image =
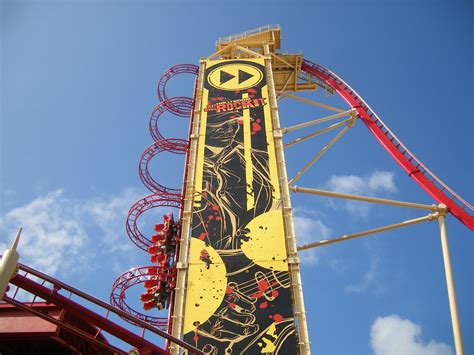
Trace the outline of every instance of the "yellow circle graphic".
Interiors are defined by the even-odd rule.
[[[238,63],[239,64],[229,64],[220,66],[209,73],[207,80],[209,84],[218,89],[228,91],[245,90],[258,84],[263,78],[263,72],[256,67],[251,65]]]

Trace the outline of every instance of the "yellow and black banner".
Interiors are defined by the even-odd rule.
[[[294,354],[298,352],[284,232],[267,84],[263,59],[246,59],[242,60],[219,60],[206,62],[205,72],[195,180],[196,192],[194,203],[184,319],[184,340],[209,354]]]

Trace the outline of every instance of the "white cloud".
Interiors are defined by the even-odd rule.
[[[330,237],[331,229],[319,220],[314,218],[309,211],[304,212],[299,209],[295,209],[293,218],[297,243],[297,245],[300,245],[318,241]],[[318,261],[317,249],[309,249],[300,252],[299,255],[302,263],[315,265]]]
[[[338,192],[357,194],[361,194],[365,190],[367,185],[361,177],[353,175],[342,175],[338,176],[334,174],[326,184],[331,190]]]
[[[369,192],[373,192],[384,191],[392,193],[396,193],[397,189],[394,183],[394,175],[392,172],[382,171],[376,171],[370,175],[368,182]]]
[[[426,343],[420,338],[422,330],[420,326],[406,319],[401,319],[397,314],[384,317],[378,317],[371,326],[371,338],[370,343],[375,355],[397,355],[401,354],[406,355],[450,355],[455,354],[450,346],[444,343],[431,340]]]
[[[355,194],[364,194],[373,195],[374,193],[385,192],[393,193],[397,191],[394,181],[394,173],[385,171],[375,171],[369,175],[362,177],[354,175],[333,175],[325,185],[335,191],[339,192]]]
[[[88,216],[92,222],[100,231],[101,243],[107,246],[107,251],[112,252],[119,250],[123,251],[130,250],[134,245],[125,237],[124,222],[128,212],[133,203],[137,201],[141,196],[133,189],[125,189],[120,195],[107,198],[96,198],[88,200],[83,203],[82,209],[83,215]]]
[[[132,190],[126,190],[117,196],[82,200],[67,198],[63,190],[59,189],[39,197],[23,206],[12,209],[0,217],[0,232],[3,237],[0,243],[0,253],[7,248],[13,238],[18,227],[23,226],[23,231],[19,245],[20,261],[47,274],[61,276],[82,274],[91,268],[91,263],[98,254],[111,253],[117,250],[120,245],[122,250],[132,248],[132,243],[127,239],[124,229],[124,219],[129,208],[138,197],[137,193]]]
[[[19,226],[23,226],[23,232],[20,241],[21,259],[28,262],[32,266],[50,274],[56,274],[60,268],[63,270],[81,268],[85,265],[87,256],[79,252],[88,244],[88,238],[84,227],[79,220],[79,213],[71,201],[64,197],[62,190],[57,190],[46,195],[42,196],[23,206],[15,208],[6,213],[0,220],[1,234],[12,235]],[[5,250],[5,245],[1,248]]]
[[[378,281],[378,267],[380,262],[380,258],[375,255],[370,255],[370,262],[369,269],[363,274],[362,279],[358,282],[345,286],[345,291],[348,293],[362,293],[368,290],[373,288],[374,284]],[[377,291],[380,287],[378,286],[374,288]]]
[[[394,180],[394,173],[386,171],[375,171],[367,176],[345,175],[334,175],[323,185],[323,187],[332,191],[352,194],[369,196],[380,195],[386,193],[396,193],[397,189]],[[370,210],[370,203],[346,200],[343,204],[344,209],[353,215],[360,217],[367,217]],[[338,206],[334,202],[332,199],[332,206]]]

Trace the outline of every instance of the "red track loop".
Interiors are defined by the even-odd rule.
[[[151,159],[158,154],[166,151],[177,154],[182,154],[186,152],[188,144],[187,141],[180,139],[163,139],[158,141],[147,147],[140,158],[139,167],[139,175],[142,182],[150,191],[155,193],[160,192],[179,194],[182,189],[174,189],[165,187],[154,180],[149,171],[148,165]]]
[[[195,65],[191,64],[179,64],[170,68],[165,72],[163,74],[159,81],[158,85],[157,94],[159,100],[162,101],[168,99],[166,92],[166,86],[169,80],[174,76],[180,74],[192,74],[197,75],[198,73],[199,67]],[[189,116],[191,113],[191,107],[185,109],[175,106],[173,102],[168,103],[170,111],[180,116]]]
[[[184,117],[188,117],[189,115],[188,111],[191,112],[193,105],[193,100],[187,97],[173,97],[162,102],[156,105],[150,116],[149,123],[149,127],[150,133],[155,141],[165,139],[160,132],[158,126],[158,120],[163,113],[168,111],[179,116]],[[178,111],[172,111],[172,107]]]
[[[170,207],[178,209],[181,209],[182,205],[182,195],[161,191],[160,192],[146,196],[138,201],[130,208],[126,222],[126,231],[131,241],[141,249],[147,252],[148,247],[155,244],[141,233],[137,225],[137,220],[141,214],[153,208],[162,207]]]
[[[114,282],[110,296],[110,304],[139,319],[157,327],[162,330],[167,331],[168,323],[167,317],[156,317],[147,315],[137,311],[128,305],[126,301],[126,291],[133,286],[143,283],[151,279],[151,277],[148,273],[149,268],[158,268],[154,266],[142,266],[128,271],[119,276]],[[124,318],[123,319],[133,324],[135,324]]]
[[[413,179],[433,198],[438,202],[446,205],[450,213],[458,219],[470,229],[474,231],[474,216],[470,214],[474,211],[474,207],[464,200],[444,183],[407,149],[386,125],[357,93],[345,82],[335,74],[326,68],[316,63],[311,62],[303,59],[302,70],[324,81],[340,95],[349,106],[356,109],[361,119],[375,138],[392,157],[408,174]]]

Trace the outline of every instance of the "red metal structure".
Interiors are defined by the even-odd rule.
[[[166,86],[170,79],[179,74],[188,74],[197,75],[198,67],[191,64],[181,64],[168,69],[159,80],[157,94],[160,103],[153,109],[149,121],[149,129],[151,137],[155,141],[142,153],[138,166],[139,176],[144,185],[152,193],[136,202],[130,209],[126,222],[126,230],[129,237],[134,244],[151,255],[152,266],[144,266],[133,269],[124,273],[117,278],[112,287],[110,303],[139,319],[167,331],[169,325],[167,317],[151,316],[136,310],[126,302],[126,291],[132,287],[142,284],[146,290],[141,296],[144,310],[169,308],[172,301],[172,292],[175,286],[176,260],[175,256],[177,252],[176,241],[179,225],[174,223],[172,215],[164,217],[164,223],[155,225],[156,234],[149,237],[145,236],[138,228],[138,219],[144,213],[155,208],[164,208],[181,210],[183,197],[181,189],[171,188],[164,186],[155,180],[149,170],[149,164],[151,159],[159,154],[166,152],[177,154],[187,153],[189,141],[173,138],[165,138],[160,131],[158,122],[163,114],[168,112],[181,117],[189,117],[193,108],[193,99],[186,97],[167,97]],[[175,234],[166,239],[173,227]]]
[[[419,160],[413,154],[394,134],[361,97],[344,81],[338,76],[328,69],[318,64],[304,59],[302,66],[302,70],[315,77],[321,80],[340,95],[348,105],[356,110],[363,122],[375,138],[392,157],[404,171],[424,189],[435,201],[446,205],[450,213],[470,229],[474,231],[474,216],[472,215],[474,207],[457,194],[444,183]]]
[[[123,353],[120,349],[112,346],[102,334],[96,335],[98,329],[74,316],[65,312],[58,306],[41,302],[37,302],[30,306],[14,301],[10,304],[6,303],[0,304],[0,339],[0,353],[5,354],[32,354],[36,353],[47,354],[66,354],[72,353],[94,354],[98,352],[105,354]]]
[[[2,343],[3,349],[2,354],[20,354],[23,348],[28,353],[24,344],[26,339],[30,345],[36,344],[33,339],[38,336],[38,345],[49,352],[55,349],[62,349],[60,353],[119,354],[126,354],[130,349],[125,351],[109,343],[104,334],[108,334],[121,340],[138,350],[142,354],[167,354],[168,352],[150,341],[144,335],[146,329],[150,334],[154,334],[170,341],[176,341],[193,352],[200,353],[182,341],[175,339],[167,333],[153,326],[146,322],[89,295],[62,282],[25,265],[19,264],[19,272],[9,283],[17,288],[12,297],[4,296],[3,300],[20,310],[23,316],[27,314],[34,317],[33,323],[22,322],[17,324],[17,329],[8,324],[9,333],[2,332]],[[141,335],[137,334],[125,328],[112,319],[112,315],[120,317],[141,328]],[[19,291],[25,291],[35,296],[31,302],[21,302],[16,299]],[[3,305],[0,311],[4,317],[10,312],[13,321],[18,312],[12,314],[12,309]],[[46,303],[36,303],[36,298],[43,299]],[[92,310],[92,308],[99,309],[104,315]],[[42,324],[37,318],[47,321]]]

